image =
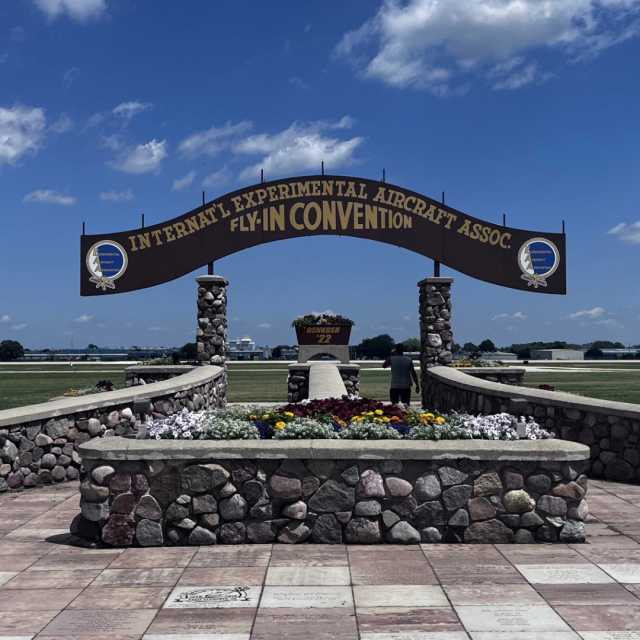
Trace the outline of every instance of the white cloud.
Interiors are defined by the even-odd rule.
[[[73,320],[76,323],[82,324],[87,323],[92,321],[94,317],[93,315],[83,314]]]
[[[501,320],[519,320],[523,321],[527,319],[527,316],[521,311],[517,311],[511,314],[507,313],[501,313],[493,316],[492,320],[496,321]]]
[[[162,162],[168,155],[168,146],[166,140],[158,140],[154,138],[150,141],[125,150],[116,161],[112,162],[111,166],[120,171],[132,174],[142,174],[157,171],[159,170]]]
[[[73,121],[67,114],[62,114],[59,118],[50,125],[50,130],[57,134],[62,134],[67,132],[73,128]]]
[[[53,19],[66,15],[75,20],[82,22],[97,18],[106,12],[107,6],[106,0],[34,0],[37,7],[46,14],[48,18]]]
[[[606,318],[608,319],[599,320],[594,323],[596,325],[602,326],[614,329],[620,329],[624,328],[622,324],[618,321],[612,318]]]
[[[231,178],[231,174],[225,165],[224,167],[216,171],[211,173],[204,178],[202,185],[206,188],[215,188],[227,183]]]
[[[130,201],[134,199],[133,193],[131,189],[127,189],[122,191],[113,191],[101,192],[99,196],[101,201],[114,202],[126,202]]]
[[[179,146],[179,150],[182,154],[193,157],[201,155],[212,157],[230,145],[234,138],[247,132],[251,129],[253,125],[250,121],[241,121],[235,124],[229,121],[220,127],[213,126],[207,130],[194,133],[182,141]]]
[[[175,191],[179,191],[191,186],[196,176],[196,172],[192,170],[184,176],[182,178],[178,178],[173,181],[172,189]]]
[[[40,108],[16,106],[11,108],[0,107],[0,164],[16,164],[24,155],[36,152],[40,147],[44,136],[46,121],[44,110]]]
[[[100,146],[115,152],[120,151],[125,148],[126,144],[124,140],[121,135],[115,134],[111,134],[109,135],[104,135],[100,137]]]
[[[272,328],[272,324],[265,322],[257,325],[257,328],[267,330]]]
[[[289,83],[295,87],[299,89],[306,90],[310,88],[310,85],[301,78],[297,76],[293,76],[289,78]]]
[[[0,317],[0,323],[7,323],[11,321],[11,316],[7,315],[9,314],[5,314],[1,316]]]
[[[594,320],[600,318],[606,314],[606,310],[599,306],[590,309],[580,310],[568,315],[569,319],[587,319]]]
[[[77,198],[73,196],[62,194],[53,190],[46,189],[42,190],[36,190],[28,194],[23,198],[23,202],[28,203],[55,204],[53,205],[72,206],[77,202]]]
[[[66,89],[68,89],[71,87],[80,71],[80,69],[74,66],[66,70],[63,76],[63,83]]]
[[[106,119],[106,115],[101,112],[96,112],[90,116],[84,128],[85,130],[96,127],[103,123]]]
[[[626,223],[620,223],[609,230],[607,234],[613,235],[626,242],[633,244],[640,244],[640,221],[628,224]]]
[[[15,331],[19,331],[27,327],[29,325],[26,323],[19,323],[11,326],[10,328]]]
[[[114,108],[112,112],[116,117],[121,118],[124,126],[127,126],[135,116],[140,114],[153,108],[153,103],[144,103],[137,101],[129,101],[121,103]]]
[[[640,34],[640,0],[476,0],[472,2],[468,0],[385,0],[377,13],[358,28],[345,34],[335,49],[335,55],[350,60],[366,78],[376,79],[394,87],[427,89],[437,94],[445,94],[464,84],[472,77],[482,77],[497,89],[515,89],[548,78],[549,73],[540,69],[540,60],[548,57],[549,52],[560,53],[561,60],[573,62],[597,54],[607,48]]]
[[[328,132],[349,129],[354,122],[350,117],[346,116],[335,122],[319,121],[308,123],[294,123],[286,129],[276,134],[259,134],[250,136],[235,145],[234,151],[239,154],[262,155],[262,159],[256,163],[245,168],[240,175],[241,180],[255,178],[262,168],[269,178],[288,173],[304,170],[319,170],[322,160],[330,171],[352,163],[354,159],[354,153],[363,141],[363,137],[341,138],[333,136]]]

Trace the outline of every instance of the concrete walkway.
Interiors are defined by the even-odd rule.
[[[309,381],[309,400],[318,400],[332,398],[340,398],[347,394],[346,388],[336,364],[331,362],[310,362]]]
[[[66,527],[78,510],[77,486],[69,484],[0,496],[0,639],[39,640],[279,640],[283,638],[325,640],[635,640],[640,638],[640,487],[592,481],[589,501],[593,513],[588,524],[588,545],[441,545],[387,546],[259,545],[180,548],[89,550],[70,546]]]

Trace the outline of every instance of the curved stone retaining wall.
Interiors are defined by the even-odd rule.
[[[558,441],[325,441],[159,441],[112,438],[81,445],[84,473],[81,485],[81,513],[72,521],[71,532],[87,540],[114,546],[142,546],[265,543],[387,543],[450,542],[484,543],[583,542],[587,481],[583,473],[589,448],[573,443]]]
[[[0,490],[27,488],[50,483],[78,479],[81,461],[76,447],[94,438],[116,435],[135,435],[139,424],[148,416],[166,416],[184,408],[199,409],[222,406],[224,402],[224,370],[220,367],[202,366],[173,379],[116,391],[60,400],[13,409],[0,411]]]
[[[590,449],[590,462],[587,471],[591,477],[602,478],[626,482],[640,480],[640,405],[589,398],[567,393],[517,387],[474,378],[459,370],[448,367],[434,367],[429,369],[425,378],[425,405],[441,411],[459,410],[474,413],[490,414],[504,411],[518,415],[530,415],[560,438],[588,445]]]

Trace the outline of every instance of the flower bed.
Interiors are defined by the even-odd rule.
[[[147,423],[147,437],[154,439],[201,439],[224,440],[269,439],[350,439],[373,440],[393,439],[434,440],[476,439],[501,440],[538,439],[552,438],[553,434],[545,430],[531,418],[516,418],[506,413],[484,416],[476,416],[455,412],[447,415],[429,411],[417,411],[364,398],[354,399],[345,398],[313,401],[286,405],[266,411],[258,407],[221,409],[207,412],[191,412],[184,410],[169,417]]]

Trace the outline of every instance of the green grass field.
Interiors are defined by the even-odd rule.
[[[624,402],[628,402],[640,404],[640,368],[636,371],[597,372],[566,372],[558,371],[537,373],[533,372],[527,373],[525,377],[525,385],[535,387],[541,384],[549,384],[554,386],[556,391],[563,391],[584,396]]]
[[[61,395],[69,388],[79,389],[93,387],[99,380],[110,379],[118,389],[124,385],[124,365],[106,363],[65,365],[57,364],[42,364],[14,365],[2,363],[0,367],[0,410],[42,402]],[[566,364],[541,362],[534,365],[553,368],[549,371],[526,373],[525,382],[527,386],[536,387],[540,384],[551,384],[558,390],[586,396],[640,404],[640,363],[612,363]],[[254,364],[236,363],[230,364],[229,377],[230,384],[229,397],[230,402],[286,402],[287,364],[275,362]],[[372,363],[364,366],[361,372],[361,393],[365,396],[378,399],[387,399],[389,372]],[[590,372],[568,371],[561,369],[585,367],[603,368],[615,370]]]

